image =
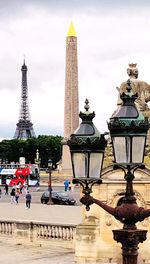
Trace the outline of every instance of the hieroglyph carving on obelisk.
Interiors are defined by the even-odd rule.
[[[79,125],[79,111],[78,80],[78,70],[77,49],[77,38],[75,30],[72,21],[71,23],[68,32],[66,40],[66,64],[65,85],[65,92],[64,113],[64,138],[62,142],[63,146],[62,161],[62,170],[67,171],[72,171],[71,166],[71,161],[69,148],[66,143],[69,137],[75,130]]]

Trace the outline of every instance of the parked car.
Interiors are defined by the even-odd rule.
[[[74,205],[76,202],[76,200],[72,197],[68,195],[68,194],[64,192],[59,192],[53,191],[51,192],[52,198],[52,200],[54,204],[59,204],[70,205]],[[47,204],[47,203],[49,199],[49,191],[46,191],[42,194],[41,199],[41,203],[46,204]]]

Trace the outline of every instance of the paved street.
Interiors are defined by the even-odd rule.
[[[54,205],[35,204],[31,204],[31,208],[30,209],[26,209],[25,204],[21,203],[17,205],[16,204],[6,203],[0,202],[0,218],[3,219],[27,220],[32,221],[38,221],[43,222],[56,223],[61,224],[59,223],[73,224],[77,224],[81,222],[81,207],[77,206]]]
[[[0,219],[4,219],[25,220],[34,221],[55,223],[62,224],[77,224],[81,222],[81,207],[79,206],[51,205],[45,205],[38,203],[32,203],[30,209],[26,209],[23,202],[19,203],[19,205],[11,204],[9,199],[7,196],[8,202],[0,200]],[[48,248],[42,247],[28,246],[17,244],[13,241],[9,242],[5,240],[4,242],[0,237],[0,263],[7,264],[26,264],[24,263],[33,264],[72,264],[76,263],[74,257],[74,253],[72,249],[67,249],[63,247],[60,247],[60,242],[58,246],[52,245]]]
[[[41,197],[42,193],[48,189],[48,187],[46,186],[42,186],[41,185],[40,190],[36,191],[36,187],[30,187],[29,189],[31,193],[32,197],[32,203],[41,203]],[[80,193],[79,187],[76,187],[72,190],[74,191],[67,191],[68,195],[74,197],[74,198],[76,201],[76,205],[79,205],[80,203],[79,201],[80,197],[79,191]],[[1,186],[2,192],[2,197],[0,201],[1,202],[10,202],[10,195],[5,195],[4,186]],[[64,191],[64,186],[59,185],[55,185],[54,187],[53,185],[53,191]],[[25,194],[21,194],[23,195],[20,195],[19,202],[21,203],[25,203]],[[9,186],[9,194],[11,190],[11,189]]]
[[[54,246],[50,246],[50,248],[34,247],[25,246],[21,245],[10,244],[3,242],[2,244],[0,241],[0,263],[5,264],[34,264],[72,264],[76,263],[74,253],[71,249],[65,249],[59,246],[59,247]]]

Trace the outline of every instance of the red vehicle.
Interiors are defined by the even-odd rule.
[[[39,174],[38,169],[35,164],[31,164],[27,165],[23,166],[25,167],[20,167],[14,168],[14,165],[13,168],[9,167],[9,165],[7,165],[7,168],[0,168],[0,185],[6,184],[6,183],[10,186],[21,184],[22,185],[28,184],[30,186],[38,186],[39,184]]]
[[[27,183],[28,176],[30,175],[30,170],[27,166],[26,168],[17,168],[15,173],[12,178],[11,180],[10,178],[9,186],[13,186],[14,184],[17,185],[19,184],[24,185],[26,183]]]

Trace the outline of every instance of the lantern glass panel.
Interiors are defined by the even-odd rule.
[[[75,176],[76,178],[81,177],[86,177],[85,172],[85,154],[83,153],[73,153],[73,157],[72,155],[73,160],[74,170]]]
[[[92,178],[100,178],[101,171],[103,158],[103,153],[90,153],[90,158],[89,173],[89,177]]]
[[[52,160],[50,160],[52,159],[48,160],[48,166],[51,170],[52,168]]]
[[[114,150],[115,162],[118,163],[130,163],[131,161],[131,138],[127,136],[128,137],[114,137],[112,138]]]
[[[144,154],[145,140],[145,136],[135,136],[137,137],[133,137],[132,140],[132,162],[135,163],[141,163],[143,162]]]

